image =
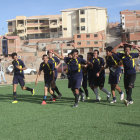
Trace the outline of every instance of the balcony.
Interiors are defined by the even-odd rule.
[[[58,28],[60,26],[56,23],[58,22],[51,22],[49,27],[52,28]]]
[[[47,23],[27,23],[27,27],[32,27],[45,26],[49,26],[49,24]]]
[[[48,33],[50,31],[48,30],[27,30],[27,34],[31,34],[42,33]]]
[[[24,30],[25,28],[26,27],[22,24],[18,24],[17,26],[17,30]]]

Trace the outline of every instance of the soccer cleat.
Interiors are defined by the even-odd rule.
[[[116,100],[113,100],[110,102],[111,104],[116,103]]]
[[[129,101],[125,100],[124,99],[124,103],[127,107],[129,105]]]
[[[55,102],[56,100],[54,97],[52,101]]]
[[[35,94],[35,90],[33,89],[31,92],[33,97]]]
[[[76,103],[73,105],[73,109],[74,108],[78,107],[78,103]]]
[[[60,94],[56,97],[59,99],[61,99],[62,95],[63,94]]]
[[[19,101],[15,100],[11,103],[15,104],[18,103],[18,102]]]
[[[46,101],[42,101],[41,105],[46,105],[47,104]]]
[[[133,101],[129,101],[129,104],[133,104]]]
[[[87,100],[90,100],[90,97],[86,97]]]
[[[123,91],[121,95],[120,93],[120,99],[121,101],[124,100],[124,93]]]

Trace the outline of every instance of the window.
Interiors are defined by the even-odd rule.
[[[90,38],[90,34],[88,34],[87,33],[86,38]]]
[[[44,27],[40,27],[41,30],[44,30],[46,28]]]
[[[80,14],[85,14],[85,10],[80,10]]]
[[[87,41],[87,45],[90,45],[90,41]]]
[[[81,45],[81,42],[77,42],[77,45]]]
[[[38,27],[33,28],[36,30],[38,30]]]
[[[63,50],[64,53],[67,53],[67,50]]]
[[[81,48],[80,50],[80,54],[84,54],[84,48]]]
[[[57,32],[57,29],[55,28],[50,30],[52,31],[50,32]]]
[[[14,40],[10,39],[9,42],[10,43],[14,43]]]
[[[45,23],[45,20],[40,20],[40,23]]]
[[[79,27],[77,27],[77,30],[79,30]]]
[[[98,34],[94,34],[94,37],[98,37]]]
[[[41,33],[43,34],[40,34],[40,38],[45,38],[45,34]]]
[[[67,30],[67,28],[63,28],[63,30]]]
[[[85,26],[81,26],[81,30],[85,30]]]
[[[81,35],[77,35],[77,38],[81,38]]]
[[[95,40],[94,44],[98,44],[97,40],[96,42]]]
[[[85,22],[85,18],[81,18],[81,22]]]
[[[12,22],[8,22],[8,26],[12,26]]]

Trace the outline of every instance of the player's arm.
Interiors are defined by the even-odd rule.
[[[62,56],[52,50],[51,50],[53,54],[59,58],[60,59],[64,60],[64,56]]]
[[[113,48],[112,52],[115,53],[117,53],[117,49],[122,46],[125,45],[121,42],[120,44]]]
[[[43,70],[42,64],[41,63],[38,73],[37,71],[37,76],[35,81],[35,85],[37,85],[39,76],[41,75],[41,71]]]
[[[54,68],[58,69],[62,63],[61,62]]]
[[[27,69],[23,61],[21,59],[21,66],[23,67],[17,66],[16,66],[19,70],[23,70],[22,71]]]
[[[138,45],[136,45],[132,47],[137,50],[138,50],[139,54],[140,57],[140,46]]]

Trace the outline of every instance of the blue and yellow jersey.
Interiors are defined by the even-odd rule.
[[[16,60],[12,61],[12,62],[14,69],[14,75],[20,75],[24,77],[24,73],[23,70],[20,70],[16,67],[19,66],[21,68],[25,68],[25,66],[24,62],[20,59],[19,58],[16,62]]]
[[[100,71],[103,66],[104,68],[105,62],[104,64],[104,59],[100,57],[96,58],[93,58],[93,62],[92,60],[93,66],[93,74],[95,75]],[[105,72],[106,71],[102,70],[101,74],[105,74]]]
[[[135,58],[138,58],[139,57],[139,53],[130,53],[127,57],[125,54],[121,53],[117,53],[117,55],[122,61],[124,68],[124,73],[131,74],[135,74],[136,73],[135,64]]]
[[[67,57],[66,58],[65,56],[64,61],[68,66],[68,68],[70,75],[70,77],[73,78],[77,79],[78,78],[82,78],[83,76],[82,71],[81,64],[86,64],[86,61],[84,59],[80,58],[75,59]]]
[[[48,62],[47,64],[43,62],[40,64],[40,66],[39,71],[43,71],[44,72],[44,76],[48,78],[52,77],[53,76],[53,72],[55,67],[54,63]]]

